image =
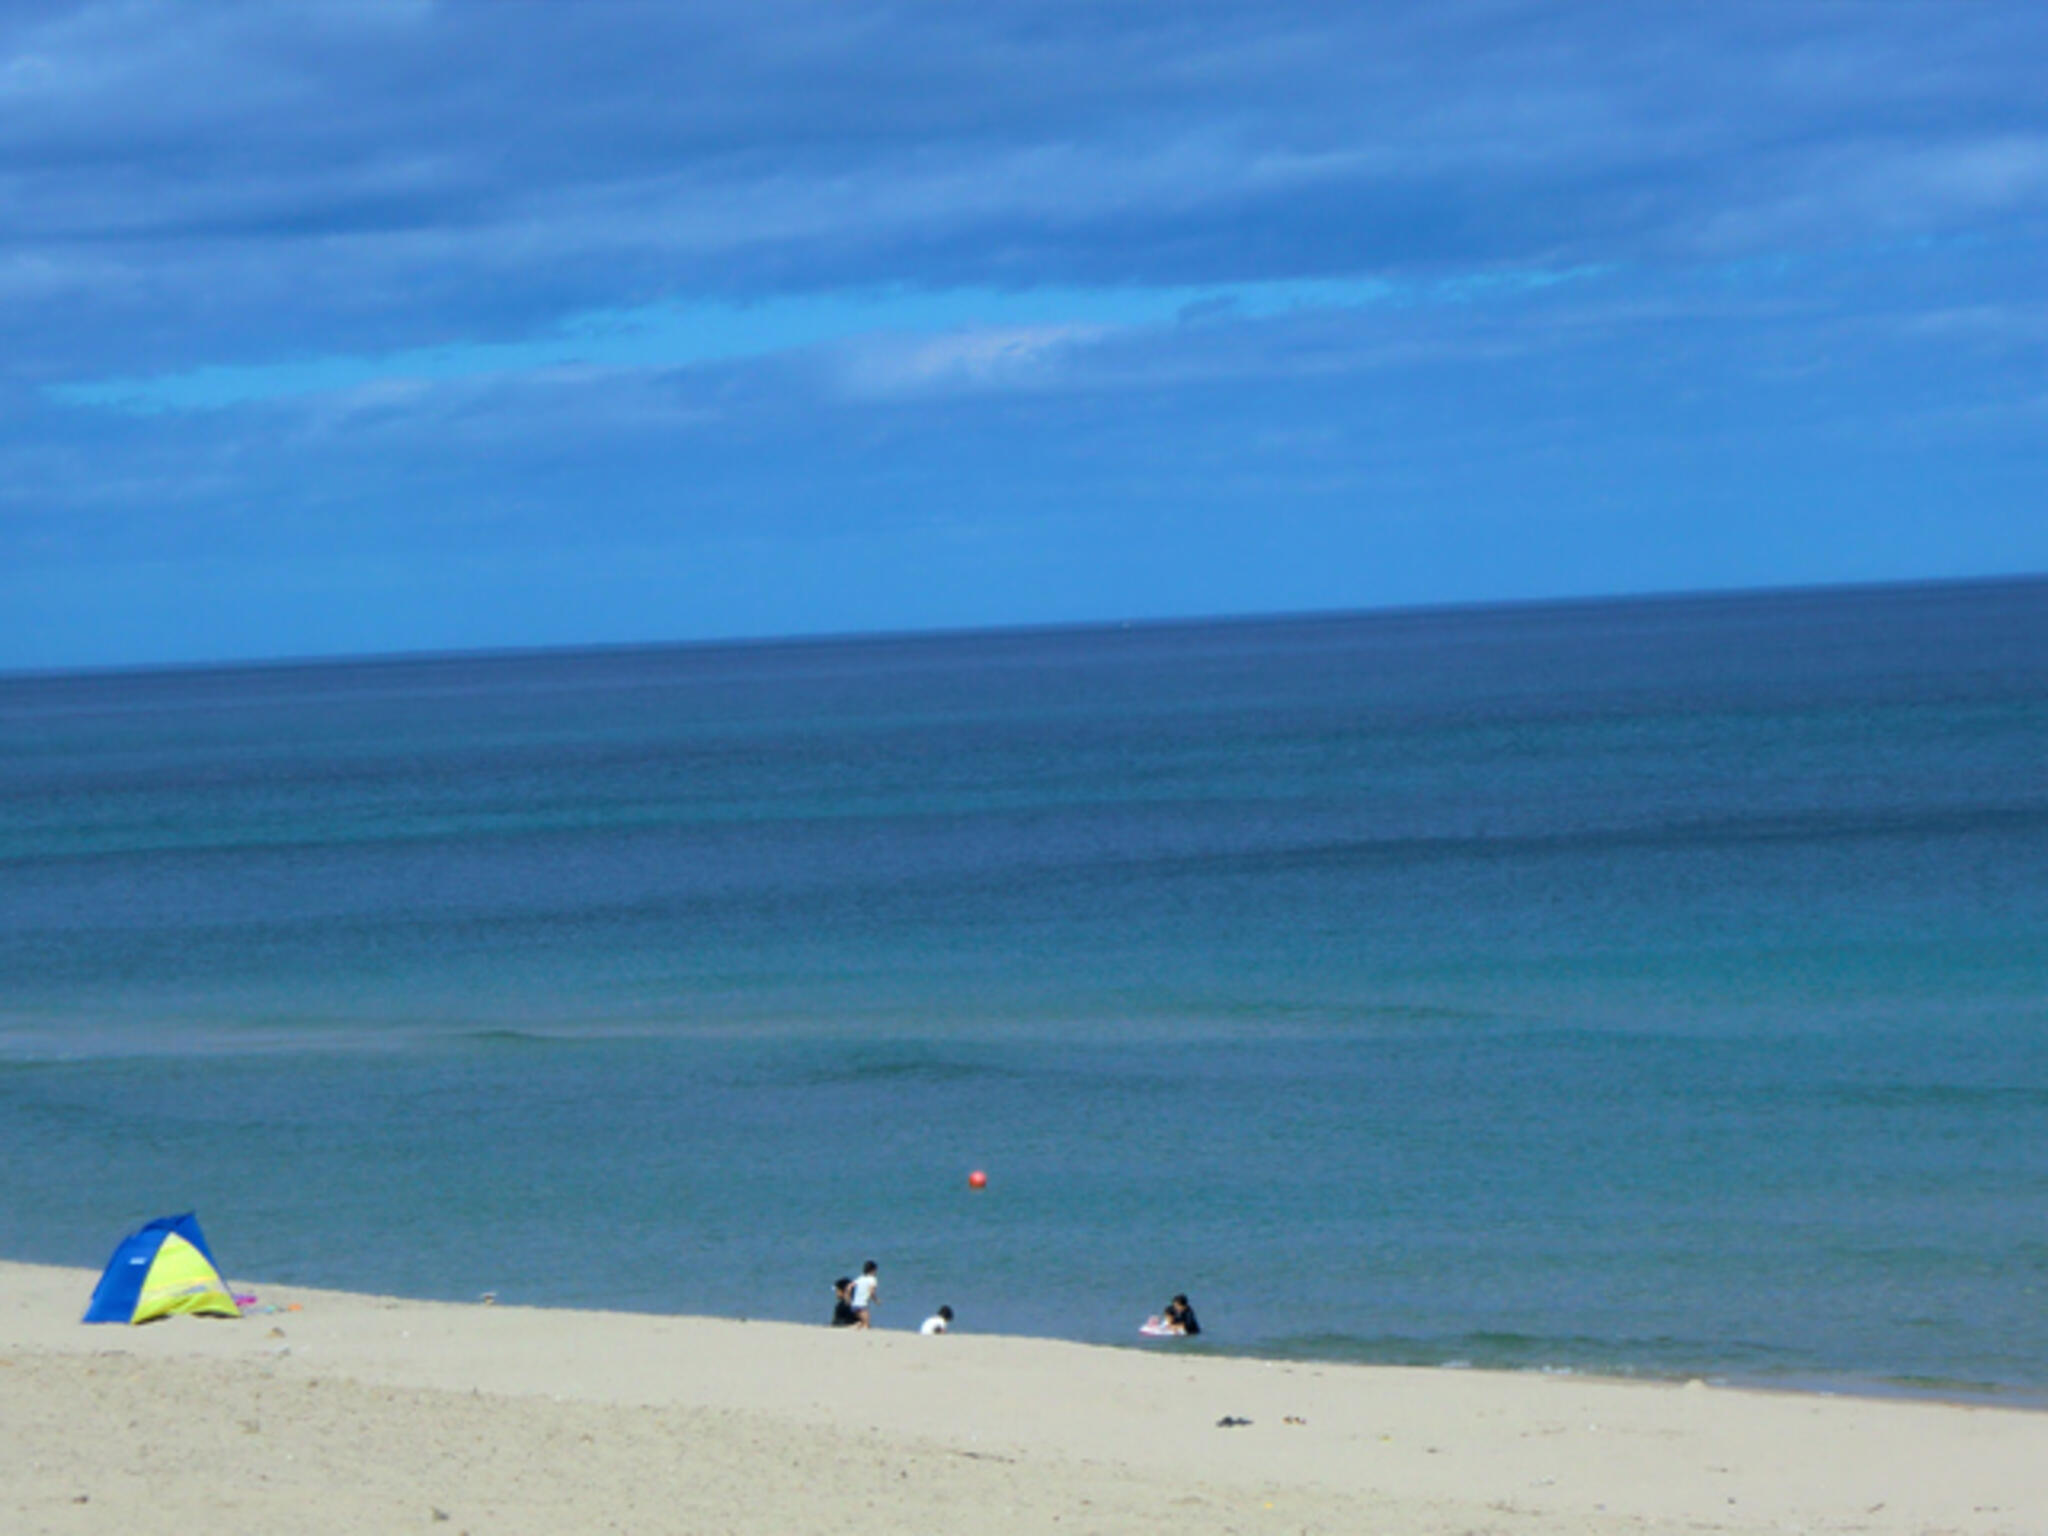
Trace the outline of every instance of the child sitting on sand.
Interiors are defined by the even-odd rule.
[[[831,1323],[833,1327],[857,1326],[861,1320],[854,1310],[851,1303],[851,1293],[854,1282],[851,1277],[841,1277],[832,1282],[835,1299]]]

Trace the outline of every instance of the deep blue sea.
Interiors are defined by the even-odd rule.
[[[96,1266],[136,1221],[195,1207],[231,1277],[405,1294],[824,1321],[833,1277],[881,1262],[880,1326],[910,1326],[945,1301],[965,1328],[1121,1343],[1175,1290],[1192,1294],[1213,1350],[1290,1356],[1663,1375],[2048,1400],[2048,582],[2032,581],[1005,633],[0,678],[0,1257]]]

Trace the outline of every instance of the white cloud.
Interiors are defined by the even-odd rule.
[[[1803,151],[1795,157],[1759,159],[1750,176],[1761,184],[1753,193],[1746,186],[1707,214],[1699,228],[1700,247],[1715,255],[1848,246],[1860,242],[1944,234],[1971,227],[1986,217],[2048,212],[2048,136],[1998,134],[1928,145],[1915,140],[1875,137]]]
[[[1102,326],[1052,325],[979,329],[938,336],[879,335],[861,338],[836,349],[830,373],[840,392],[851,399],[895,398],[930,393],[1026,388],[1050,379],[1069,350],[1106,334]]]

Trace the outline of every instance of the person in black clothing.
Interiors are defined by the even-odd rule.
[[[1201,1328],[1194,1312],[1185,1294],[1176,1294],[1164,1310],[1162,1319],[1171,1331],[1177,1334],[1191,1336],[1200,1334]]]
[[[840,1277],[833,1282],[835,1300],[831,1326],[836,1327],[856,1326],[861,1320],[851,1304],[851,1294],[853,1283],[852,1277]]]

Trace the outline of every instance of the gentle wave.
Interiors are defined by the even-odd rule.
[[[1669,1338],[1609,1339],[1583,1335],[1546,1336],[1484,1331],[1436,1338],[1320,1333],[1283,1336],[1244,1350],[1209,1341],[1210,1351],[1274,1360],[1604,1377],[1659,1382],[1704,1380],[1713,1385],[1755,1388],[2048,1407],[2048,1389],[2038,1384],[1950,1374],[1858,1373],[1824,1369],[1804,1351],[1757,1343]]]
[[[1792,1370],[1811,1363],[1805,1355],[1782,1347],[1746,1341],[1703,1341],[1670,1337],[1606,1338],[1582,1334],[1548,1336],[1505,1331],[1485,1330],[1442,1336],[1318,1333],[1285,1335],[1261,1343],[1253,1353],[1262,1358],[1336,1360],[1406,1366],[1570,1372],[1680,1379],[1705,1372]]]

